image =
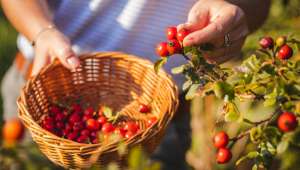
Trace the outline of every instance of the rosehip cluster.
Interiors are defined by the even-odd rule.
[[[104,138],[110,136],[108,135],[116,134],[123,138],[130,138],[134,136],[139,132],[140,128],[139,124],[134,121],[124,121],[118,122],[113,124],[108,117],[105,116],[104,111],[102,107],[96,112],[92,107],[88,107],[84,109],[80,104],[74,104],[67,108],[60,107],[55,105],[50,108],[49,115],[44,117],[40,125],[45,129],[60,137],[61,137],[81,143],[99,143],[100,138],[99,138],[102,134]],[[146,105],[141,105],[139,109],[140,113],[147,113],[151,111],[150,107]],[[156,117],[151,117],[145,122],[148,127],[153,125],[157,121]]]
[[[286,60],[292,57],[293,55],[293,50],[287,43],[286,37],[282,36],[281,36],[276,39],[275,44],[274,41],[271,37],[265,37],[261,39],[259,43],[260,45],[263,49],[267,49],[274,50],[274,46],[276,45],[276,50],[275,48],[276,55],[279,59],[284,60]]]
[[[177,31],[177,28],[173,26],[172,27],[168,27],[166,31],[166,36],[168,40],[168,42],[162,42],[157,45],[156,50],[157,55],[161,56],[162,57],[167,57],[175,54],[179,54],[183,52],[183,48],[182,43],[184,39],[189,33],[187,30],[183,29],[179,31]]]
[[[218,149],[216,158],[217,162],[217,163],[222,164],[228,163],[231,159],[232,158],[232,154],[229,148],[227,148],[227,146],[229,142],[229,138],[227,134],[223,131],[221,131],[214,136],[213,140],[214,146]]]
[[[280,130],[284,132],[291,132],[291,131],[295,130],[298,125],[297,119],[295,115],[295,114],[288,112],[283,112],[279,117],[277,121],[277,125]]]

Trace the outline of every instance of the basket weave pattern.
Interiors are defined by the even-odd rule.
[[[139,144],[149,153],[153,152],[163,136],[166,126],[172,118],[177,108],[178,102],[178,91],[172,80],[163,70],[158,75],[154,73],[153,66],[149,61],[127,54],[115,52],[103,52],[101,53],[84,54],[80,56],[81,62],[81,66],[74,71],[70,71],[64,67],[57,61],[46,67],[36,76],[29,80],[21,92],[21,96],[18,100],[19,116],[31,133],[33,139],[38,145],[41,151],[52,161],[57,164],[66,168],[87,168],[96,163],[101,166],[113,161],[119,162],[121,167],[127,155],[118,156],[117,151],[118,142],[100,141],[100,144],[84,144],[61,138],[40,127],[39,124],[44,116],[48,114],[51,104],[56,101],[66,101],[75,102],[78,98],[96,108],[99,104],[109,106],[115,111],[119,111],[124,119],[130,119],[138,122],[142,130],[134,137],[126,141],[128,148]],[[150,128],[146,128],[145,120],[149,117],[149,114],[143,114],[138,111],[139,103],[151,103],[152,113],[157,116],[158,122]]]

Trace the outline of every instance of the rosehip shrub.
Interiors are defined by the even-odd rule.
[[[292,37],[284,36],[279,37],[274,40],[272,37],[266,36],[259,40],[257,50],[250,56],[244,58],[241,64],[228,68],[207,61],[203,54],[204,50],[207,53],[214,49],[213,45],[204,44],[197,46],[184,47],[181,53],[186,63],[172,69],[172,74],[182,74],[186,79],[182,88],[186,93],[185,98],[188,100],[193,99],[196,95],[203,97],[214,94],[217,98],[222,101],[221,117],[217,119],[226,122],[236,122],[242,125],[248,125],[240,129],[237,134],[231,138],[223,131],[216,133],[212,141],[217,150],[217,163],[222,164],[229,162],[232,156],[230,149],[242,138],[249,137],[248,142],[252,144],[252,150],[236,159],[236,165],[245,160],[252,159],[254,164],[252,169],[270,169],[273,158],[278,154],[282,154],[290,145],[300,145],[299,141],[294,137],[297,132],[299,134],[297,118],[300,114],[300,61],[299,57],[292,57],[300,47],[300,41]],[[265,107],[273,108],[273,111],[259,120],[253,115],[251,119],[247,116],[247,111],[240,112],[239,106],[237,102],[243,102],[245,101],[253,102],[256,104],[261,104]],[[159,69],[164,66],[167,62],[172,62],[171,52],[169,57],[157,61],[154,66],[155,73],[159,74]],[[181,43],[184,38],[188,33],[182,33],[180,30],[177,34],[177,40]],[[208,46],[211,48],[203,48]]]

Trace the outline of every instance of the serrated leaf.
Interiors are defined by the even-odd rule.
[[[164,63],[165,65],[168,59],[169,58],[165,57],[155,62],[154,67],[154,69],[155,73],[159,73],[158,72],[161,68],[162,66],[163,68]]]
[[[243,61],[242,65],[240,66],[244,66],[247,67],[250,71],[254,72],[258,72],[260,67],[260,63],[259,60],[258,60],[256,55],[251,55],[250,57]]]
[[[289,145],[289,142],[285,140],[284,140],[280,142],[277,147],[277,153],[280,154],[284,153],[287,149]]]
[[[265,99],[264,104],[265,107],[272,106],[276,103],[278,94],[278,92],[277,88],[273,88],[275,89],[272,91],[273,92],[264,96]]]
[[[226,122],[233,122],[239,120],[240,116],[240,114],[235,105],[233,104],[235,103],[230,102],[226,102],[223,107],[223,111],[225,115],[224,119],[225,119]]]
[[[253,143],[256,143],[260,141],[261,139],[262,134],[262,130],[261,127],[253,127],[252,129],[251,127],[250,134],[250,138]]]
[[[246,155],[242,157],[237,161],[236,162],[236,166],[240,164],[240,163],[246,159],[252,159],[256,158],[259,154],[257,151],[254,151],[250,152]]]
[[[185,99],[188,100],[190,100],[194,98],[197,92],[200,85],[201,84],[192,84],[189,89],[186,95],[185,94]]]
[[[183,65],[176,67],[172,68],[171,72],[173,73],[171,74],[179,74],[183,72],[185,68],[185,65]]]
[[[224,81],[218,81],[217,83],[216,81],[213,88],[216,96],[221,99],[224,99],[225,95],[227,95],[229,100],[235,99],[234,98],[234,90],[232,86],[226,82]]]
[[[183,91],[185,91],[192,85],[192,81],[190,80],[186,80],[188,81],[185,81],[182,87]]]

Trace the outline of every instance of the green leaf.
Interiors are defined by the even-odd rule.
[[[224,81],[219,81],[215,83],[213,88],[216,96],[221,99],[224,99],[225,95],[227,95],[229,100],[235,99],[234,98],[234,89],[231,85]]]
[[[200,87],[200,84],[192,84],[189,89],[186,95],[185,94],[185,99],[188,100],[190,100],[194,98],[197,92],[199,87]]]
[[[259,154],[257,151],[254,151],[250,152],[246,155],[241,157],[237,162],[236,160],[236,166],[240,164],[240,163],[246,159],[252,159],[256,158]]]
[[[168,59],[169,58],[165,57],[155,62],[154,67],[155,73],[159,73],[158,72],[161,68],[162,66],[163,68],[164,63],[165,65]]]
[[[278,93],[277,88],[273,88],[275,89],[272,91],[272,93],[265,95],[264,98],[265,98],[264,105],[266,107],[275,105],[275,104],[277,100]]]
[[[223,112],[225,113],[225,117],[224,118],[226,122],[233,122],[239,120],[240,116],[241,116],[234,103],[230,102],[226,102],[224,106],[223,107]]]
[[[262,135],[262,131],[261,127],[253,127],[252,129],[251,127],[250,134],[250,138],[253,143],[258,143],[261,139]]]
[[[260,67],[260,62],[257,57],[257,56],[253,54],[253,55],[250,56],[250,57],[243,61],[242,65],[240,66],[243,66],[247,67],[250,71],[254,72],[258,72]]]
[[[173,73],[171,74],[179,74],[183,72],[185,68],[185,65],[183,65],[176,67],[172,68],[171,72]]]
[[[263,137],[264,135],[265,140],[267,140],[273,144],[271,145],[276,145],[280,142],[281,138],[281,134],[278,129],[278,128],[270,126],[269,126],[265,128],[263,132]]]
[[[103,106],[102,110],[103,108],[103,113],[108,119],[113,117],[114,116],[111,108],[107,107],[108,106]]]
[[[186,80],[188,81],[185,81],[182,87],[183,91],[185,91],[192,85],[192,81],[190,80]]]
[[[284,140],[280,142],[277,147],[277,153],[280,154],[284,153],[287,149],[289,145],[289,142],[286,140]]]
[[[252,170],[258,170],[258,168],[257,164],[255,164],[252,166]]]

